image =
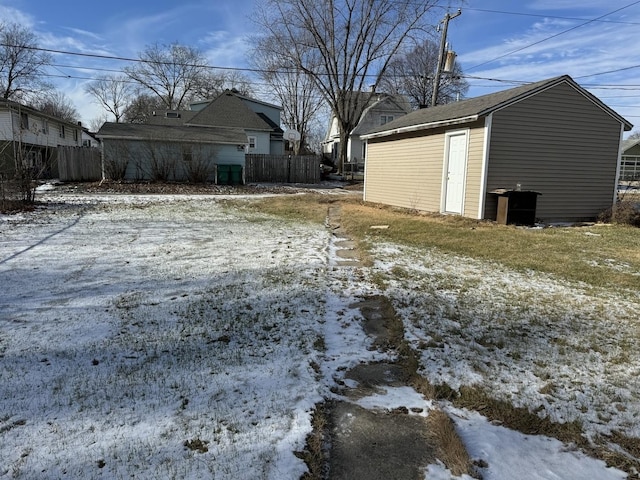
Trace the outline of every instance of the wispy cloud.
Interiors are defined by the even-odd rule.
[[[2,5],[0,5],[0,21],[7,23],[16,23],[23,26],[31,29],[35,26],[37,22],[34,17],[24,12],[14,8]]]

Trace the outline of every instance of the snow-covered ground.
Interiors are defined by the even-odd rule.
[[[536,274],[523,275],[465,259],[386,245],[379,246],[374,267],[336,268],[331,233],[321,226],[296,224],[264,215],[243,213],[223,208],[215,196],[63,196],[51,191],[40,194],[51,206],[0,220],[0,478],[42,479],[83,478],[298,479],[307,467],[293,452],[303,449],[314,404],[331,395],[332,380],[352,364],[379,358],[360,329],[358,312],[350,307],[362,294],[383,293],[391,298],[409,327],[408,336],[417,345],[437,345],[423,350],[424,373],[433,381],[446,381],[452,386],[483,383],[520,406],[544,407],[555,420],[581,419],[589,432],[607,432],[614,428],[638,437],[638,326],[631,312],[639,306],[626,296],[605,295]],[[580,454],[554,440],[523,435],[491,424],[473,412],[450,410],[473,457],[486,461],[485,479],[625,478],[624,474]],[[395,275],[384,293],[369,281],[370,275],[394,270],[407,271],[407,277]],[[380,406],[396,406],[404,394],[407,403],[421,400],[400,391],[377,399]],[[441,465],[429,466],[428,479],[452,478]]]

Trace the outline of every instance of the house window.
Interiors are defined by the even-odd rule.
[[[48,125],[47,121],[43,119],[42,122],[42,131],[44,134],[48,134]]]
[[[82,145],[84,147],[91,147],[91,140],[89,139],[85,139],[87,140],[83,140]]]
[[[166,112],[166,118],[180,118],[180,116],[181,116],[179,112],[175,112],[169,111],[170,112]]]
[[[254,136],[249,136],[248,139],[249,149],[255,149],[257,144],[257,138]]]
[[[192,151],[191,146],[185,145],[183,148],[182,152],[183,160],[185,163],[191,163],[193,159],[193,155]]]
[[[78,130],[74,130],[73,133],[74,133],[73,137],[74,135],[74,141],[78,142]]]
[[[362,159],[364,160],[366,157],[367,142],[365,140],[362,144]]]
[[[28,116],[27,113],[21,113],[20,116],[20,128],[25,130],[29,128]]]
[[[65,138],[65,127],[64,125],[60,125],[59,133],[59,137],[61,138]]]
[[[394,116],[392,115],[381,115],[380,118],[380,125],[383,125],[390,122],[394,120]]]

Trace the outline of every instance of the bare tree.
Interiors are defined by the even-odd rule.
[[[414,0],[263,0],[257,19],[262,31],[262,36],[269,39],[269,44],[273,54],[281,54],[294,66],[310,76],[328,103],[338,123],[340,131],[340,166],[346,160],[348,135],[357,125],[368,103],[368,98],[363,98],[362,92],[370,90],[368,86],[377,84],[385,73],[391,60],[412,36],[427,28],[426,21],[428,12],[440,2],[436,0],[425,0],[418,2]]]
[[[23,101],[33,93],[40,92],[52,88],[49,84],[43,80],[44,69],[51,63],[51,55],[37,49],[37,36],[27,28],[16,23],[8,24],[0,24],[0,94],[2,98],[17,101]]]
[[[99,115],[90,120],[90,122],[88,126],[91,132],[97,132],[101,128],[104,123],[108,121],[108,115],[105,113],[103,113]]]
[[[411,104],[414,108],[425,108],[430,104],[434,86],[434,78],[439,56],[439,46],[434,42],[428,39],[423,41],[404,54],[400,53],[391,61],[385,74],[381,79],[378,89],[391,94],[401,94],[409,97]],[[469,87],[468,83],[461,77],[462,70],[459,64],[455,62],[451,73],[442,75],[438,92],[437,104],[444,104],[452,102],[457,98],[465,95]]]
[[[159,98],[167,109],[180,109],[184,107],[187,100],[193,95],[201,77],[208,71],[204,55],[195,48],[174,43],[170,45],[155,44],[147,47],[139,56],[140,62],[134,66],[125,68],[125,73],[147,91]]]
[[[72,102],[63,92],[52,90],[45,93],[37,95],[37,96],[33,103],[33,107],[48,115],[73,123],[78,122],[79,114]]]
[[[134,92],[133,85],[128,77],[124,76],[112,76],[92,81],[85,86],[85,90],[88,94],[92,95],[98,104],[115,117],[115,122],[118,123],[123,119],[126,108],[128,107],[132,100]]]
[[[219,72],[208,71],[198,76],[196,83],[191,94],[187,99],[189,102],[212,99],[218,96],[227,89],[236,91],[242,95],[248,96],[252,94],[251,82],[249,78],[237,71]]]
[[[129,105],[124,111],[123,118],[125,122],[132,123],[147,123],[149,118],[155,110],[159,110],[166,109],[166,104],[158,97],[154,95],[140,94],[133,98]]]
[[[283,110],[283,124],[287,127],[297,131],[300,135],[300,141],[295,142],[294,154],[298,155],[301,150],[311,151],[309,138],[310,123],[321,108],[323,104],[320,100],[322,95],[317,88],[313,77],[305,73],[294,65],[288,57],[269,44],[273,41],[272,37],[255,39],[253,53],[253,63],[260,72],[261,78],[270,86]]]

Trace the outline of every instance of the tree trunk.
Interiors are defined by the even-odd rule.
[[[346,163],[349,161],[348,156],[348,149],[349,133],[350,131],[346,125],[342,125],[340,129],[340,144],[338,170],[343,175],[345,172],[344,168]]]

